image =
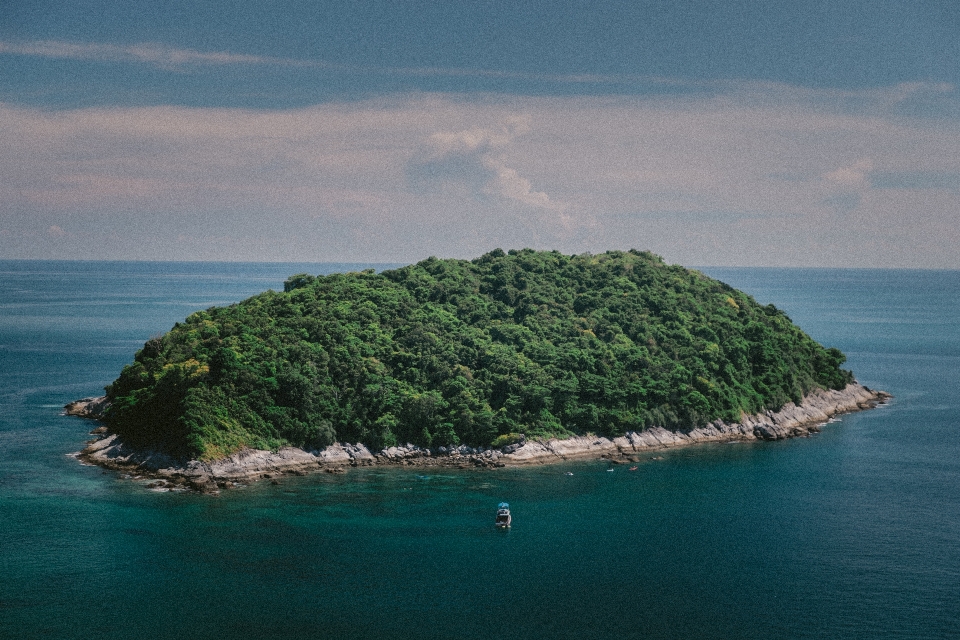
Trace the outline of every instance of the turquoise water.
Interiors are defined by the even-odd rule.
[[[67,456],[81,447],[92,423],[59,415],[62,404],[99,393],[142,344],[194,310],[236,301],[267,288],[280,289],[287,275],[366,266],[175,263],[0,262],[0,638],[485,638],[497,635],[532,638],[960,638],[960,335],[960,272],[867,270],[703,269],[708,273],[783,309],[817,340],[844,350],[860,382],[896,394],[890,406],[843,417],[812,438],[770,443],[703,446],[647,456],[635,472],[591,462],[525,469],[448,471],[371,469],[261,483],[211,497],[155,492]],[[500,500],[511,502],[515,526],[503,533],[491,525]]]

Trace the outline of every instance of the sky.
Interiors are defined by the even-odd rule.
[[[557,249],[567,254],[637,248],[688,266],[960,268],[960,4],[954,0],[789,1],[475,2],[200,0],[149,2],[0,0],[0,259],[63,259],[345,262],[413,262],[430,256],[472,258],[495,248]]]

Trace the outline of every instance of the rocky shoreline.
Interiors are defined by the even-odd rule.
[[[429,449],[408,445],[372,452],[362,444],[335,444],[314,452],[287,446],[275,452],[247,449],[215,462],[181,461],[159,452],[134,449],[101,426],[92,432],[98,439],[90,442],[76,457],[83,462],[152,479],[148,487],[158,489],[187,489],[213,494],[235,485],[287,475],[305,475],[318,472],[342,473],[351,467],[383,465],[438,466],[463,468],[474,467],[500,467],[602,458],[615,462],[638,461],[640,455],[658,450],[701,443],[784,439],[819,432],[822,425],[836,415],[871,408],[890,400],[890,394],[870,389],[855,382],[840,390],[816,390],[805,397],[800,405],[789,403],[779,410],[746,416],[738,423],[715,422],[691,430],[672,431],[657,427],[611,439],[594,436],[576,436],[564,439],[526,440],[503,448],[440,447]],[[65,414],[94,419],[101,417],[107,405],[106,397],[80,399],[65,406]]]

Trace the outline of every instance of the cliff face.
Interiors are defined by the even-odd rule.
[[[827,420],[839,414],[874,407],[890,398],[889,394],[852,383],[842,390],[816,390],[804,397],[801,404],[789,403],[779,410],[744,416],[737,424],[718,421],[693,430],[672,430],[656,427],[614,438],[579,436],[562,439],[529,440],[502,448],[438,447],[431,449],[410,445],[389,447],[373,452],[362,444],[334,444],[316,451],[284,446],[275,452],[246,449],[215,462],[181,461],[160,452],[131,447],[115,434],[107,434],[87,446],[79,455],[80,459],[92,464],[158,478],[155,487],[164,488],[184,487],[213,494],[236,483],[293,474],[298,475],[320,471],[341,472],[350,467],[377,465],[404,465],[470,467],[498,467],[516,465],[554,463],[569,460],[605,458],[613,461],[640,460],[637,456],[662,449],[710,442],[772,440],[801,436],[818,431]],[[105,406],[105,398],[88,398],[66,406],[67,414],[96,418]]]

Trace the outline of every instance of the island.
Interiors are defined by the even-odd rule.
[[[785,438],[814,432],[835,414],[874,406],[890,396],[857,384],[840,350],[819,345],[773,305],[761,305],[748,295],[695,270],[668,264],[655,254],[635,250],[573,255],[547,251],[497,249],[473,260],[431,258],[396,270],[290,276],[282,292],[268,291],[233,305],[195,312],[164,335],[147,341],[102,396],[69,404],[66,413],[100,419],[99,437],[79,455],[86,462],[156,477],[158,483],[180,484],[211,493],[238,481],[369,464],[421,464],[499,466],[594,456],[631,462],[642,452],[697,442]]]

